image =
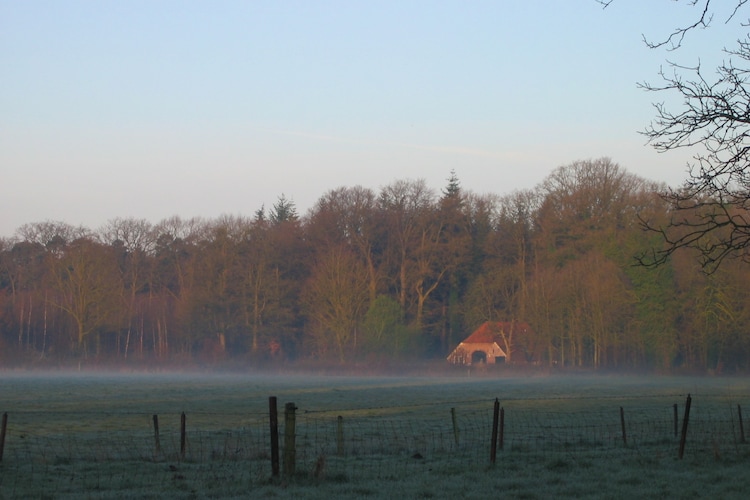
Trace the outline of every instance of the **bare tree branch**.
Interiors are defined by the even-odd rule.
[[[665,38],[660,41],[655,42],[648,39],[646,35],[642,35],[643,41],[648,48],[659,48],[667,46],[670,51],[675,50],[681,47],[686,35],[695,29],[709,27],[713,20],[714,15],[711,9],[711,0],[704,0],[699,17],[692,23],[688,25],[676,28]],[[734,19],[740,10],[749,0],[736,0],[734,8],[725,21],[725,25]],[[595,0],[605,9],[610,6],[615,0]],[[699,0],[689,0],[687,5],[694,6],[700,4]]]
[[[741,7],[745,5],[746,4],[748,0],[737,0],[737,4],[735,6],[734,10],[725,22],[725,24],[732,20],[735,16]],[[747,24],[742,24],[745,25]]]
[[[662,102],[654,103],[656,116],[643,132],[649,142],[659,153],[687,147],[695,152],[687,179],[679,189],[661,193],[669,214],[666,223],[642,219],[641,224],[646,231],[658,234],[664,245],[638,257],[639,264],[650,266],[660,265],[682,248],[698,251],[704,271],[713,272],[726,258],[740,258],[750,263],[750,89],[747,82],[750,77],[750,36],[737,41],[737,49],[725,51],[729,59],[717,67],[715,77],[706,77],[699,62],[692,68],[667,61],[669,70],[660,69],[661,84],[640,83],[639,87],[650,92],[665,92],[682,98],[676,111]],[[709,27],[713,19],[716,4],[709,0],[686,0],[687,5],[701,9],[694,22],[676,29],[660,42],[651,42],[644,36],[644,43],[650,48],[678,49],[692,30]],[[728,15],[725,24],[736,18],[750,0],[734,0],[734,7]],[[615,0],[596,0],[605,9]]]
[[[665,245],[662,249],[640,257],[639,262],[646,265],[659,265],[680,248],[692,248],[699,252],[702,266],[710,273],[726,258],[731,256],[750,261],[750,102],[750,90],[746,86],[750,70],[730,61],[717,67],[717,78],[709,81],[703,74],[700,64],[692,68],[671,64],[672,73],[661,71],[662,85],[643,83],[639,87],[652,92],[670,91],[682,96],[682,106],[678,112],[671,111],[662,103],[655,103],[656,117],[643,133],[657,151],[664,152],[680,148],[696,149],[688,178],[679,191],[671,190],[662,195],[669,206],[672,216],[666,227],[656,227],[649,221],[642,221],[644,229],[660,234]],[[726,52],[747,66],[750,61],[750,39],[739,42],[738,49]],[[687,72],[693,75],[689,80],[682,76]]]
[[[643,42],[650,48],[657,48],[669,45],[669,50],[675,50],[681,46],[687,33],[699,27],[704,28],[709,26],[713,19],[713,14],[708,12],[711,0],[706,0],[700,16],[694,23],[687,26],[677,28],[665,39],[659,42],[650,42],[643,34]],[[699,0],[691,0],[690,5],[696,5]]]

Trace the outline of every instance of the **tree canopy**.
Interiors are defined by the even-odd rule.
[[[433,190],[422,180],[396,180],[376,190],[360,186],[335,188],[325,192],[308,212],[300,217],[284,196],[269,216],[222,216],[212,220],[173,217],[153,224],[142,220],[116,218],[98,229],[75,228],[61,222],[41,222],[20,227],[14,237],[0,242],[0,362],[68,362],[169,364],[234,362],[246,366],[291,362],[370,363],[432,359],[443,360],[462,339],[485,321],[520,321],[530,324],[534,333],[507,338],[510,362],[544,366],[601,369],[747,370],[750,357],[750,298],[743,284],[750,278],[750,267],[733,258],[710,275],[703,273],[688,249],[678,247],[656,271],[635,265],[635,258],[658,244],[659,235],[641,230],[641,218],[662,225],[674,217],[673,208],[660,196],[665,187],[633,175],[608,158],[572,162],[554,170],[536,188],[503,195],[473,193],[462,188],[454,171],[440,190]],[[690,217],[699,218],[704,207],[696,203]],[[715,244],[719,236],[709,233],[705,244]]]

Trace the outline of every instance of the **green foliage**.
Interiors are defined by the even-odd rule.
[[[447,185],[442,191],[444,199],[448,200],[451,199],[457,199],[460,195],[461,189],[459,180],[455,172],[455,170],[451,170]]]
[[[606,157],[558,167],[535,189],[501,197],[465,192],[454,171],[439,194],[429,189],[423,180],[395,181],[376,192],[360,186],[337,188],[325,193],[305,217],[299,218],[294,202],[282,194],[267,215],[263,207],[251,217],[225,216],[212,220],[169,218],[155,225],[136,220],[115,219],[98,234],[59,223],[32,224],[19,229],[20,240],[3,240],[0,246],[0,340],[5,361],[34,359],[75,362],[84,355],[97,357],[101,363],[190,360],[279,363],[294,360],[330,358],[345,362],[444,357],[483,321],[521,321],[529,324],[534,332],[508,341],[527,354],[511,361],[590,369],[707,370],[726,373],[750,369],[750,294],[750,267],[738,260],[727,262],[708,279],[687,249],[676,252],[662,266],[652,269],[637,265],[638,259],[660,244],[660,235],[642,230],[643,223],[664,224],[674,215],[658,195],[663,187],[631,175]]]
[[[361,347],[360,352],[365,353],[365,357],[406,358],[414,357],[418,352],[417,332],[404,323],[404,313],[397,301],[387,295],[379,295],[371,304],[365,316],[362,327]]]
[[[285,194],[282,194],[272,208],[269,217],[272,224],[277,225],[286,222],[293,222],[298,220],[298,215],[294,201],[286,198]],[[256,213],[257,216],[262,218],[263,214],[262,213]]]

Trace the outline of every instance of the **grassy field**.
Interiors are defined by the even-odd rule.
[[[249,496],[277,498],[488,498],[745,498],[750,487],[746,472],[750,462],[750,445],[742,444],[738,405],[750,411],[750,380],[743,378],[710,378],[613,376],[391,377],[176,374],[0,374],[0,413],[8,413],[8,426],[0,477],[0,498],[245,498]],[[285,402],[296,405],[296,472],[272,479],[268,414],[268,396],[277,396],[283,447]],[[494,464],[489,463],[494,399],[498,399],[504,411],[504,444]],[[688,393],[693,397],[684,460],[677,459],[679,439],[674,432],[674,404],[678,405],[680,428]],[[186,414],[186,449],[181,454],[180,413]],[[160,447],[155,445],[153,415],[159,415]],[[622,436],[621,407],[626,421],[626,441]],[[458,428],[453,428],[452,408]]]

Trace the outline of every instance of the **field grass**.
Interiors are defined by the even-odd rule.
[[[0,464],[0,498],[332,498],[660,498],[746,498],[749,488],[750,445],[741,443],[738,404],[750,411],[750,379],[615,376],[391,377],[176,374],[47,374],[2,373],[0,380],[0,413],[8,412],[8,427],[3,460]],[[296,473],[271,478],[268,396],[277,396],[283,446],[285,402],[296,404]],[[504,444],[494,464],[490,464],[490,441],[495,397],[500,401],[505,415]],[[680,424],[688,393],[693,398],[684,460],[677,459],[679,439],[674,432],[674,405],[678,404]],[[187,442],[184,456],[180,444],[180,413],[186,413]],[[156,413],[160,426],[160,449],[155,448],[153,417]],[[620,407],[626,419],[627,443],[623,442]],[[459,435],[454,434],[450,409],[455,410]]]

